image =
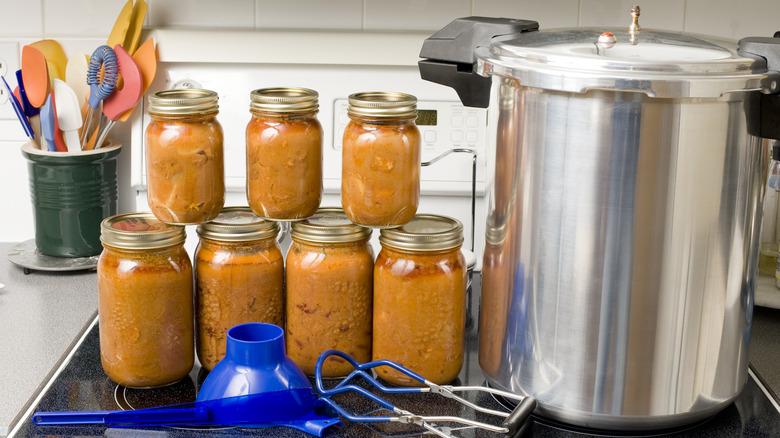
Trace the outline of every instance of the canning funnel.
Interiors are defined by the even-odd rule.
[[[111,426],[217,425],[239,426],[246,428],[259,428],[279,426],[291,427],[320,437],[325,428],[342,423],[336,416],[323,416],[315,413],[315,408],[322,406],[308,379],[294,362],[286,356],[282,328],[271,324],[249,323],[232,327],[227,334],[226,356],[216,365],[203,382],[195,402],[144,409],[123,411],[39,412],[33,415],[34,424],[41,425],[103,424]]]

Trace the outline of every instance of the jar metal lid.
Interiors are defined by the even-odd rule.
[[[458,248],[463,242],[463,226],[459,220],[444,216],[429,214],[417,214],[408,223],[396,228],[381,229],[379,240],[383,246],[398,249],[416,251],[438,251]]]
[[[218,110],[218,95],[215,91],[200,89],[174,89],[168,90],[160,91],[149,96],[149,105],[148,109],[150,113],[165,115],[183,115],[213,112]]]
[[[313,90],[305,88],[296,88],[277,87],[252,90],[250,94],[250,110],[287,113],[296,112],[306,112],[313,111],[318,109],[318,93]]]
[[[295,240],[301,240],[316,243],[339,243],[352,242],[366,239],[370,237],[372,232],[370,228],[358,225],[351,222],[341,208],[329,207],[318,209],[315,214],[305,220],[292,223],[291,237]]]
[[[117,215],[104,219],[101,223],[101,242],[110,246],[125,249],[151,249],[162,248],[176,245],[185,241],[186,237],[185,227],[177,225],[168,224],[160,221],[152,213],[131,213]]]
[[[353,94],[348,97],[348,114],[360,117],[374,117],[379,118],[416,116],[417,112],[417,97],[408,94],[396,92],[362,92]]]
[[[261,240],[270,238],[274,238],[278,235],[280,228],[276,222],[268,221],[257,216],[253,213],[249,207],[225,207],[216,218],[209,222],[201,224],[196,229],[198,235],[202,238],[221,241],[232,242],[243,242]]]

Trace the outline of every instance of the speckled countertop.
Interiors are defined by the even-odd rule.
[[[0,242],[0,282],[6,286],[0,290],[0,438],[7,435],[9,426],[23,409],[30,398],[58,365],[69,348],[78,338],[97,308],[97,284],[95,271],[55,272],[35,272],[25,275],[24,270],[10,262],[6,255],[15,244]]]
[[[0,394],[0,437],[5,436],[11,426],[21,418],[20,427],[16,436],[136,436],[141,430],[91,426],[51,430],[34,426],[24,414],[32,400],[53,371],[66,358],[73,364],[62,372],[73,380],[60,390],[53,387],[54,398],[67,399],[72,410],[116,409],[94,403],[94,399],[104,397],[116,398],[116,391],[99,366],[98,330],[94,323],[97,297],[95,271],[56,274],[35,272],[26,276],[21,269],[2,258],[0,262],[0,282],[7,285],[0,292],[0,326],[4,330],[0,342],[0,375],[3,379]],[[696,430],[673,431],[662,435],[711,437],[728,436],[759,437],[780,437],[780,415],[773,403],[764,397],[755,381],[751,378],[743,394],[734,404]],[[756,378],[776,394],[780,385],[780,310],[759,307],[755,309],[751,340],[750,362]],[[395,436],[418,435],[413,432],[353,424],[327,431],[326,436]],[[291,428],[210,430],[208,435],[229,436],[275,436],[306,437]],[[469,331],[470,351],[459,380],[466,384],[479,384],[484,381],[476,361],[475,342],[476,330]],[[533,427],[533,436],[553,437],[592,436],[576,432],[557,430],[556,425],[537,424]],[[439,411],[453,408],[455,413],[461,412],[436,396],[428,395],[416,402],[414,409]],[[143,435],[179,437],[204,436],[201,431],[183,428],[144,430]],[[195,389],[203,377],[195,368],[188,380],[181,385],[184,396],[193,398]],[[83,336],[83,346],[72,358],[66,357],[72,345]],[[36,410],[59,410],[44,397]],[[493,398],[473,400],[497,406]],[[0,254],[4,254],[11,244],[0,243]],[[148,391],[143,399],[155,406],[171,402],[147,401]],[[77,395],[88,387],[91,397]],[[354,404],[356,411],[364,408],[359,404]],[[475,436],[501,436],[489,433]],[[132,394],[123,396],[128,401]]]

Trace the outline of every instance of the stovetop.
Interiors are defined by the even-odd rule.
[[[91,426],[37,426],[31,421],[30,413],[41,411],[76,411],[123,410],[162,406],[194,401],[206,374],[197,363],[187,378],[171,386],[155,389],[129,389],[116,385],[105,374],[100,364],[99,341],[99,329],[96,317],[72,355],[37,399],[13,437],[45,436],[50,437],[125,436],[207,437],[211,436],[308,437],[302,432],[284,427],[257,429],[222,427],[217,428],[171,427],[144,428]],[[714,417],[693,425],[673,430],[621,434],[581,429],[534,416],[532,425],[527,436],[556,438],[571,437],[618,436],[718,437],[780,437],[780,413],[774,402],[765,393],[752,370],[744,390],[734,402]],[[481,414],[476,415],[455,401],[433,394],[384,394],[381,396],[400,408],[422,415],[454,415],[498,425],[501,419]],[[331,427],[325,430],[324,437],[417,436],[423,432],[418,426],[395,423],[352,423],[344,420],[344,427]],[[453,385],[484,385],[485,381],[477,360],[477,335],[473,316],[479,299],[471,293],[466,354],[463,370]],[[355,393],[347,393],[333,399],[350,412],[360,415],[388,415],[387,411]],[[468,394],[466,398],[478,405],[498,410],[509,411],[500,402],[491,396],[481,392]],[[479,430],[455,432],[455,436],[502,437],[494,432]]]

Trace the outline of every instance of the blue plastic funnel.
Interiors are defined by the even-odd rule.
[[[257,428],[280,426],[292,427],[320,437],[323,430],[329,426],[342,424],[338,417],[317,415],[313,411],[321,404],[308,379],[296,364],[286,356],[282,329],[274,324],[249,323],[236,326],[227,331],[226,357],[218,363],[205,379],[195,402],[161,407],[127,411],[39,412],[33,415],[34,424],[48,425],[100,424],[122,426],[201,425],[224,425]]]

